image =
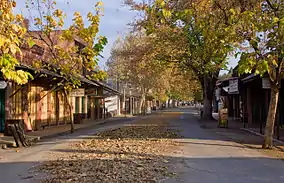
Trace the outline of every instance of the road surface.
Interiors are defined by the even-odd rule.
[[[201,128],[196,117],[197,113],[194,109],[182,108],[184,109],[175,109],[162,112],[162,115],[168,115],[167,121],[172,128],[180,129],[183,139],[177,139],[182,145],[177,152],[168,155],[172,157],[170,168],[177,173],[175,177],[162,181],[168,183],[174,182],[203,183],[253,183],[284,182],[284,161],[271,158],[265,155],[258,150],[246,148],[240,144],[231,141],[211,131]],[[134,123],[135,121],[119,121],[106,124],[98,125],[96,129],[89,129],[78,131],[76,133],[46,140],[30,148],[21,149],[17,153],[15,149],[6,151],[0,151],[0,182],[6,183],[27,182],[39,182],[40,175],[36,176],[29,170],[39,162],[44,161],[48,161],[47,154],[53,150],[59,148],[61,149],[67,146],[71,142],[80,140],[84,137],[109,128],[115,128],[121,126],[126,123]],[[144,120],[151,118],[151,116],[147,116]]]

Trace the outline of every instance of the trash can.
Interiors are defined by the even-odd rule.
[[[219,114],[219,128],[228,128],[228,111],[225,107],[224,109],[220,109]]]

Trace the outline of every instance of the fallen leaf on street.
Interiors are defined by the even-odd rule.
[[[175,130],[167,129],[165,126],[145,125],[139,126],[128,126],[116,129],[105,131],[97,134],[92,138],[79,142],[71,144],[68,149],[59,149],[52,153],[50,161],[46,162],[39,166],[39,170],[47,174],[47,176],[42,182],[104,182],[108,183],[113,182],[157,182],[162,179],[160,178],[175,175],[167,169],[167,165],[171,159],[167,155],[167,154],[174,151],[180,145],[172,139],[179,138],[179,136]]]

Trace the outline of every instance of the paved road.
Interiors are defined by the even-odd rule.
[[[63,149],[71,143],[77,141],[79,141],[87,137],[104,130],[108,129],[121,127],[125,124],[133,123],[137,119],[133,119],[128,119],[111,121],[106,123],[97,125],[90,129],[79,130],[72,134],[52,138],[44,140],[29,148],[20,148],[18,152],[14,149],[8,150],[4,150],[0,149],[0,183],[16,183],[20,182],[23,183],[40,182],[41,175],[36,176],[32,171],[33,167],[37,165],[39,162],[48,160],[48,153],[56,149]],[[142,117],[146,119],[151,116]]]
[[[169,111],[164,111],[161,115],[168,115],[167,120],[173,128],[179,128],[184,138],[179,140],[183,145],[178,152],[168,155],[173,157],[172,166],[173,170],[178,173],[176,177],[171,179],[165,180],[166,183],[184,182],[193,183],[245,183],[284,182],[284,161],[273,159],[266,156],[257,150],[249,149],[228,139],[208,130],[200,128],[199,124],[195,117],[196,111],[189,109],[177,109]],[[29,182],[38,182],[38,180],[33,180],[29,173],[30,168],[37,164],[37,162],[46,160],[46,154],[54,149],[58,148],[62,149],[72,141],[80,140],[84,137],[106,129],[118,127],[126,123],[133,123],[129,121],[124,122],[119,121],[109,124],[100,125],[95,129],[88,129],[79,131],[74,134],[46,140],[38,145],[31,148],[24,149],[20,149],[20,152],[10,151],[0,151],[0,183]],[[147,116],[145,120],[152,117]]]
[[[211,131],[201,128],[195,117],[192,117],[197,113],[193,110],[184,110],[179,111],[181,112],[178,119],[172,121],[172,126],[178,126],[182,131],[182,133],[185,138],[180,141],[184,144],[181,150],[182,152],[172,155],[176,157],[173,163],[175,172],[178,172],[178,176],[173,179],[164,181],[168,183],[173,182],[204,183],[257,183],[284,182],[284,161],[270,158],[260,152],[259,150],[249,149],[237,143],[231,141]]]

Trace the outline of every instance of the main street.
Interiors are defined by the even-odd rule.
[[[151,168],[159,169],[159,161],[165,162],[162,166],[166,164],[168,173],[158,177],[163,182],[216,183],[239,183],[284,182],[284,162],[264,154],[260,150],[248,148],[214,132],[215,131],[201,128],[197,118],[198,112],[193,109],[184,108],[182,109],[174,109],[155,113],[149,116],[143,117],[139,117],[135,120],[131,121],[120,121],[112,122],[97,126],[97,128],[78,131],[73,134],[50,139],[39,143],[30,148],[21,149],[17,152],[14,150],[1,151],[0,160],[0,168],[1,182],[39,182],[44,174],[41,171],[34,172],[34,166],[42,166],[42,164],[49,166],[49,170],[44,172],[45,174],[58,172],[51,169],[60,168],[59,173],[66,174],[70,174],[69,179],[64,181],[77,182],[85,182],[82,180],[88,180],[94,182],[123,182],[124,178],[121,176],[126,176],[129,183],[133,178],[137,178],[137,182],[152,182],[149,180],[157,180]],[[129,126],[129,124],[140,127],[136,133],[134,126],[126,135],[125,131],[113,132],[125,137],[122,138],[111,137],[111,132],[106,134],[102,134],[99,139],[94,138],[94,133],[103,132],[109,129],[115,129],[124,126]],[[174,129],[177,135],[170,136],[166,134],[170,141],[164,140],[164,135],[160,135],[151,127],[156,126],[162,129],[166,126],[168,130]],[[112,178],[107,179],[113,181],[103,181],[109,176],[108,172],[103,170],[104,167],[114,173],[118,171],[117,181]],[[148,130],[151,130],[148,135],[141,131],[142,126],[150,126]],[[147,180],[133,175],[133,172],[144,174]],[[146,165],[144,157],[151,157],[151,164]],[[67,177],[59,175],[54,180],[62,180]],[[155,146],[163,145],[163,142],[168,149],[163,149]],[[96,177],[98,173],[102,175],[100,181]],[[123,153],[117,153],[117,150],[122,151],[121,147],[125,148]],[[150,139],[161,139],[161,141],[147,141]],[[90,168],[94,165],[100,165],[99,172],[97,167]],[[134,135],[139,133],[143,134],[139,138]],[[87,139],[94,139],[83,143],[80,142]],[[79,170],[74,170],[78,164],[80,164]],[[70,144],[80,144],[70,148]],[[103,147],[108,144],[112,144],[106,149]],[[119,156],[124,160],[116,160]],[[152,172],[146,171],[147,167]],[[138,143],[133,145],[133,141]],[[157,174],[162,172],[157,170]],[[145,149],[139,149],[140,146]],[[133,165],[138,162],[139,165]],[[87,165],[91,167],[82,167]],[[97,141],[104,138],[104,140]]]

